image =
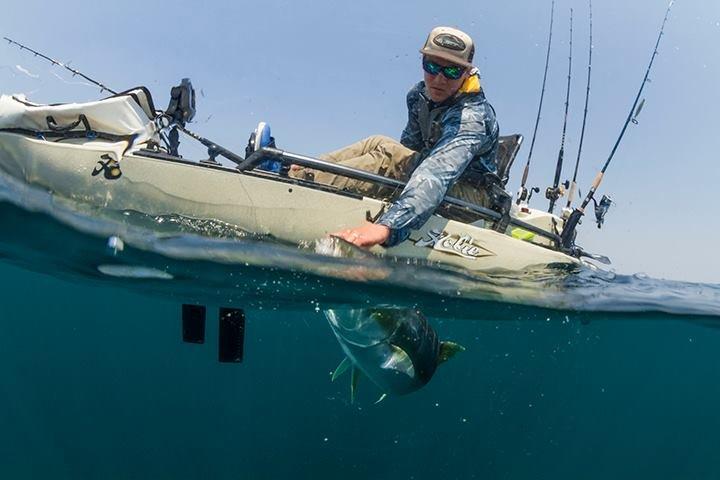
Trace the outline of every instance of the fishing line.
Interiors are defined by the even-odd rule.
[[[15,65],[15,69],[21,73],[33,79],[37,79],[41,76],[40,75],[32,73],[31,72],[20,65]]]
[[[90,83],[83,81],[70,81],[64,78],[59,74],[57,72],[51,71],[50,73],[56,78],[63,83],[70,85],[85,86],[93,87],[94,85]]]

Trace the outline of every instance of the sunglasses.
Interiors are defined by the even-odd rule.
[[[450,66],[442,66],[424,57],[422,63],[424,71],[429,74],[434,76],[441,73],[447,78],[451,80],[456,80],[460,78],[465,71],[464,67],[454,65]]]

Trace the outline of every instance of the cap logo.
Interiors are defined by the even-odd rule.
[[[461,51],[465,51],[466,45],[461,39],[454,35],[446,33],[443,33],[438,35],[433,39],[433,43],[441,47],[452,50]]]

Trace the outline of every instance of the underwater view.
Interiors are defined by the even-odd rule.
[[[313,245],[294,246],[254,236],[217,222],[90,209],[0,175],[2,318],[2,469],[6,478],[318,478],[539,478],[625,478],[713,478],[720,473],[714,450],[720,438],[714,407],[720,399],[720,364],[714,359],[720,345],[720,286],[615,274],[591,267],[511,273],[481,274],[403,259],[375,257],[338,240],[324,239]],[[243,309],[244,318],[240,340],[223,363],[220,309]],[[379,348],[403,343],[416,369],[410,382],[382,373],[393,359],[396,374],[408,366]],[[207,319],[198,338],[187,340],[192,323],[183,324],[183,305],[205,306]],[[364,369],[361,377],[337,367],[346,356]],[[444,344],[457,346],[445,362],[434,363]]]
[[[720,40],[720,5],[658,0],[567,0],[490,2],[285,2],[87,2],[53,3],[9,1],[0,14],[0,260],[0,479],[603,479],[720,479],[720,360],[720,260],[713,208],[720,174],[717,159],[720,61],[706,49]]]

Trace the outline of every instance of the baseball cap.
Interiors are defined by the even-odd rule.
[[[472,67],[472,61],[474,53],[474,44],[470,36],[460,30],[450,27],[446,27],[440,26],[433,29],[428,36],[423,48],[419,52],[423,54],[443,59],[465,67]]]

